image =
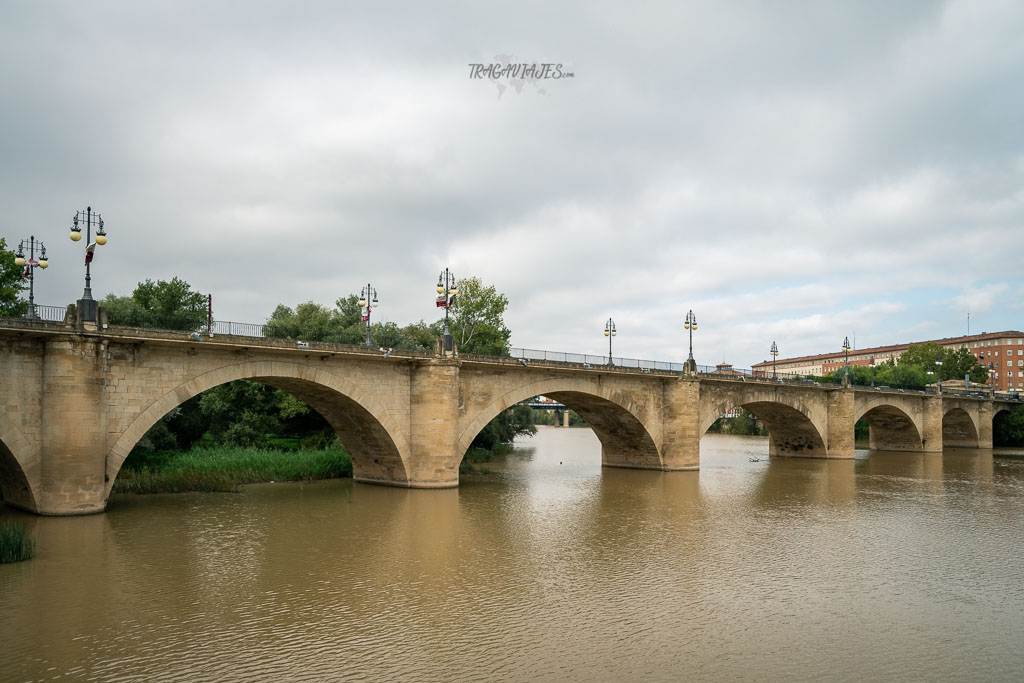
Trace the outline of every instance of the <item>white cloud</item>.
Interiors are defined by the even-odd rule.
[[[969,313],[977,315],[988,313],[1003,295],[1010,291],[1010,286],[1005,283],[996,283],[976,288],[967,288],[964,292],[953,299],[951,308],[959,313]]]
[[[625,7],[614,3],[520,4],[515,14],[452,2],[422,6],[391,2],[356,9],[306,1],[299,12],[275,3],[250,2],[244,15],[219,3],[18,5],[0,26],[0,78],[11,106],[0,110],[0,193],[9,241],[32,233],[46,240],[53,265],[37,283],[37,301],[63,305],[82,292],[81,249],[64,236],[72,214],[91,203],[105,214],[110,239],[93,269],[96,293],[129,292],[140,279],[180,276],[214,296],[216,313],[227,320],[260,321],[278,304],[313,300],[328,304],[371,280],[382,294],[382,316],[400,322],[433,317],[432,285],[444,265],[493,283],[510,297],[508,323],[518,346],[603,352],[602,324],[610,315],[618,322],[617,353],[658,358],[686,357],[681,318],[692,308],[699,317],[698,356],[745,366],[764,358],[772,339],[792,354],[828,350],[856,329],[862,346],[961,333],[959,309],[970,306],[991,330],[1017,327],[1024,276],[1017,257],[1024,249],[1024,92],[1016,85],[1024,68],[1024,9],[1013,4],[972,0],[940,3],[819,3],[805,6],[666,3]],[[577,77],[518,95],[468,78],[468,65],[503,52],[570,63]],[[67,49],[66,35],[80,36],[74,52]]]

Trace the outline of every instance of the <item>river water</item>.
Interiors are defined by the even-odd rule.
[[[600,443],[587,429],[543,428],[505,460],[464,478],[459,490],[405,490],[337,481],[249,486],[241,494],[186,494],[114,497],[105,515],[42,519],[5,508],[3,517],[28,521],[38,541],[34,560],[0,567],[0,680],[561,680],[1020,680],[1024,673],[1024,457],[955,449],[939,455],[859,451],[856,461],[768,459],[766,439],[707,435],[702,442],[702,471],[670,473],[600,468]]]

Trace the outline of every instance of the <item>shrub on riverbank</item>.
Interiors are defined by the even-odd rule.
[[[348,453],[340,445],[325,449],[292,450],[231,448],[225,447],[192,450],[187,452],[150,456],[136,466],[128,462],[119,474],[113,488],[113,493],[150,493],[235,491],[243,484],[277,481],[304,481],[352,476],[352,465]]]
[[[497,456],[506,455],[514,450],[510,444],[498,444],[491,449],[471,448],[466,452],[459,466],[459,470],[460,474],[486,474],[490,473],[489,468],[479,465],[490,462]]]
[[[23,523],[0,521],[0,563],[8,563],[26,560],[34,556],[35,542]]]

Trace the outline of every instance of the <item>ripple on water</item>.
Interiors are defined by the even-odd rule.
[[[1,566],[0,665],[12,679],[147,680],[713,680],[1012,679],[1023,669],[1024,602],[1020,521],[1024,512],[1024,460],[981,456],[859,453],[855,462],[768,459],[765,439],[705,437],[700,472],[663,473],[600,468],[600,444],[589,430],[545,430],[488,474],[467,477],[456,491],[415,491],[333,482],[248,487],[243,494],[124,497],[113,501],[107,514],[81,518],[30,518],[40,547],[32,562]]]

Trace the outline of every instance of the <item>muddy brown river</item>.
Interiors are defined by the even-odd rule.
[[[104,515],[43,519],[5,508],[2,517],[28,521],[39,544],[33,561],[0,566],[0,679],[7,681],[93,680],[642,681],[719,680],[853,681],[1022,680],[1024,671],[1024,453],[958,450],[932,455],[859,451],[856,461],[768,459],[766,439],[707,435],[702,441],[701,471],[669,473],[600,468],[600,443],[587,429],[542,428],[509,456],[451,490],[407,490],[337,481],[249,486],[240,494],[186,494],[114,497]]]

